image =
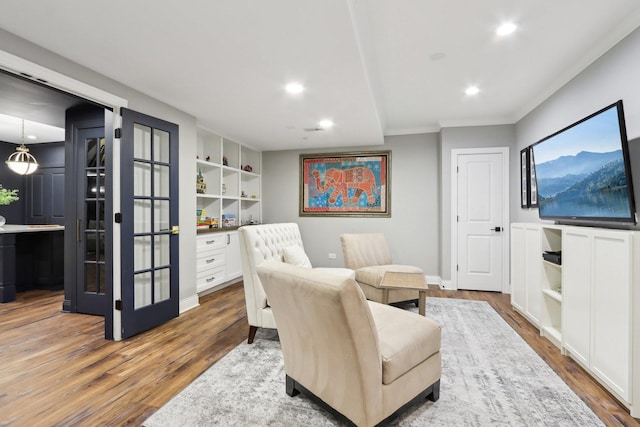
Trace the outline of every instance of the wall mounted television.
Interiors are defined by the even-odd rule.
[[[622,225],[632,225],[636,223],[635,204],[623,107],[623,102],[620,100],[539,141],[532,146],[532,150],[539,207],[539,217],[561,223],[608,226]]]

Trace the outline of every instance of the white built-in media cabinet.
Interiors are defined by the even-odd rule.
[[[511,227],[511,301],[513,308],[539,329],[541,334],[555,344],[564,355],[572,358],[628,408],[633,417],[640,418],[640,231],[534,223],[513,223]],[[561,251],[561,264],[543,260],[542,254],[546,251]]]

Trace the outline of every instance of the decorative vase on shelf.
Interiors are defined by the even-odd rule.
[[[6,220],[4,216],[0,215],[0,227],[4,226],[6,224]]]

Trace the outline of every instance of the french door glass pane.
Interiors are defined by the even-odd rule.
[[[168,166],[158,165],[154,165],[154,197],[170,197],[169,186],[170,169]]]
[[[134,201],[134,233],[138,234],[141,233],[147,233],[151,232],[151,200],[145,199],[138,199]]]
[[[155,227],[154,230],[156,232],[162,231],[166,231],[170,229],[170,220],[169,216],[170,210],[170,204],[169,200],[155,200],[154,203]]]
[[[105,293],[106,289],[105,288],[105,264],[102,262],[98,264],[98,292],[101,293]]]
[[[170,235],[160,235],[155,237],[155,258],[154,263],[156,268],[167,266],[170,264]]]
[[[134,158],[146,160],[151,160],[151,142],[152,128],[138,124],[134,124],[134,140],[133,142]]]
[[[170,135],[168,132],[156,129],[154,129],[154,161],[159,162],[165,163],[169,163],[170,160],[169,155],[169,147]]]
[[[134,308],[138,309],[152,304],[152,277],[151,272],[140,273],[134,274]]]
[[[97,158],[98,142],[97,138],[89,138],[85,140],[86,146],[86,166],[91,167],[96,167],[97,163]]]
[[[170,299],[170,268],[162,268],[164,269],[155,270],[155,281],[154,283],[155,299],[154,303]]]
[[[134,161],[134,196],[143,197],[147,197],[151,196],[151,168],[150,164],[141,162]]]
[[[97,293],[99,284],[98,285],[97,276],[98,273],[96,268],[98,264],[94,263],[85,263],[85,282],[84,280],[85,287],[84,291],[91,293]]]
[[[152,253],[151,236],[138,236],[134,238],[134,270],[137,271],[144,270],[152,268]]]

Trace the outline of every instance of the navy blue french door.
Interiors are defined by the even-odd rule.
[[[122,109],[121,159],[120,176],[121,200],[121,285],[122,311],[122,339],[152,328],[178,316],[179,308],[179,275],[178,262],[179,256],[178,199],[178,125],[126,109]]]

